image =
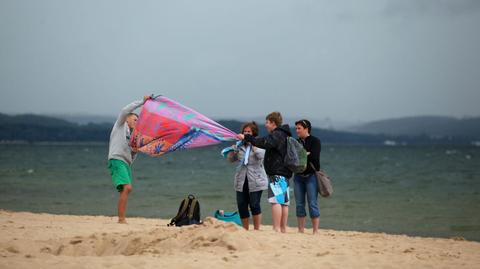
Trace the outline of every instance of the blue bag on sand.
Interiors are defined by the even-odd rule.
[[[233,222],[240,226],[242,226],[242,224],[240,218],[239,213],[235,211],[236,212],[231,212],[220,210],[216,210],[214,214],[214,217],[219,220],[221,220],[227,222]]]

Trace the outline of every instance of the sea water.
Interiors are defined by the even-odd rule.
[[[438,146],[356,146],[324,145],[321,154],[321,166],[331,177],[335,192],[331,198],[318,198],[321,214],[321,228],[441,237],[462,237],[480,242],[480,147]],[[9,210],[84,215],[104,215],[115,216],[118,194],[113,185],[107,167],[108,144],[54,145],[29,144],[25,145],[0,145],[0,208]],[[156,158],[140,155],[134,163],[133,168],[134,179],[133,190],[128,203],[127,216],[169,219],[176,214],[180,201],[190,193],[195,194],[201,203],[201,217],[211,216],[216,209],[236,211],[236,198],[233,183],[235,164],[228,163],[220,154],[221,146],[213,146],[205,148],[175,152]],[[271,224],[271,209],[264,191],[262,198],[263,224]],[[296,226],[294,195],[292,183],[289,226]]]

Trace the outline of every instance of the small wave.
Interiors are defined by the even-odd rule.
[[[451,226],[450,229],[452,231],[459,231],[463,232],[470,231],[480,231],[480,225],[460,225],[458,226]]]

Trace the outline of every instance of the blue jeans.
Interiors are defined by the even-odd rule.
[[[305,195],[307,198],[309,213],[311,218],[316,218],[320,216],[320,211],[317,202],[318,193],[317,188],[317,182],[316,178],[314,174],[313,174],[308,177],[304,177],[295,175],[294,180],[294,190],[296,205],[296,217],[306,217],[305,202]]]

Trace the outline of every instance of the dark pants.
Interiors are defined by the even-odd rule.
[[[262,192],[263,191],[249,192],[248,181],[245,177],[245,182],[243,186],[243,192],[236,192],[237,204],[239,213],[241,218],[249,218],[250,216],[248,208],[249,206],[253,216],[261,214],[261,209],[260,204]]]

